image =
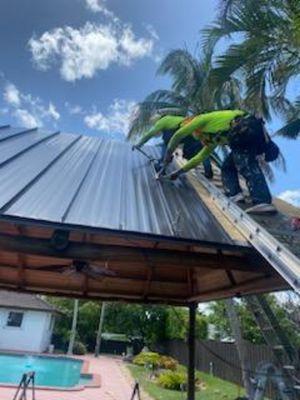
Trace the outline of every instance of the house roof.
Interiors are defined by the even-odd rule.
[[[21,309],[28,310],[32,310],[50,312],[57,312],[56,308],[52,305],[48,303],[40,297],[35,295],[24,293],[19,293],[11,291],[1,290],[0,293],[0,307],[3,308]]]
[[[232,244],[232,240],[199,198],[196,192],[186,179],[182,179],[177,183],[157,182],[154,178],[154,172],[146,157],[137,151],[133,152],[129,143],[107,140],[96,137],[88,137],[71,134],[49,132],[38,129],[25,130],[6,126],[0,129],[0,213],[2,217],[11,217],[69,225],[145,234],[165,236],[171,238],[191,239],[217,243]],[[155,157],[159,157],[158,148],[150,147],[146,150]]]
[[[287,288],[286,281],[245,240],[240,244],[240,233],[230,234],[234,229],[234,224],[222,221],[218,212],[203,194],[203,188],[196,188],[188,176],[182,176],[177,182],[156,181],[153,167],[145,156],[136,151],[132,151],[128,143],[36,129],[28,130],[18,128],[2,127],[0,134],[0,287],[5,289],[93,299],[175,304],[181,305],[196,301],[208,301],[214,299]],[[151,156],[159,157],[158,148],[149,146],[146,150]]]

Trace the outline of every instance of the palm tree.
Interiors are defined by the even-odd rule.
[[[213,54],[216,46],[220,39],[230,39],[230,44],[226,51],[214,58],[214,67],[211,73],[211,83],[219,87],[230,78],[238,76],[245,82],[245,89],[244,98],[246,108],[251,111],[259,111],[265,118],[269,119],[272,111],[279,113],[288,121],[287,126],[281,129],[278,133],[290,137],[297,137],[300,132],[300,113],[299,100],[294,104],[287,99],[287,89],[290,82],[299,76],[300,72],[300,2],[296,0],[221,0],[221,13],[215,22],[202,31],[203,37],[203,48],[205,52]]]
[[[241,324],[241,319],[240,321],[236,308],[234,298],[230,298],[225,301],[226,309],[230,323],[232,333],[234,337],[236,346],[241,364],[242,376],[247,398],[251,399],[253,398],[254,386],[251,379],[250,367],[249,358],[249,354],[247,354],[247,350],[245,346],[245,342],[243,336]]]
[[[171,90],[157,90],[146,97],[144,101],[140,103],[137,110],[133,116],[129,133],[127,138],[132,139],[139,136],[150,126],[150,120],[152,115],[159,110],[166,109],[171,109],[175,110],[183,115],[194,115],[219,108],[239,107],[242,103],[240,82],[235,78],[230,78],[219,87],[212,89],[209,85],[209,78],[211,70],[210,58],[209,55],[205,55],[199,60],[186,50],[177,49],[172,51],[166,56],[157,70],[157,74],[164,75],[170,75],[172,79]]]
[[[74,354],[73,353],[73,350],[76,337],[77,327],[78,316],[79,300],[75,298],[74,303],[73,314],[72,323],[72,327],[71,329],[69,342],[67,354],[70,355]]]
[[[103,330],[103,326],[104,322],[106,308],[107,304],[106,302],[102,302],[101,311],[99,320],[99,324],[97,332],[95,350],[95,357],[98,357],[100,353],[101,346],[101,342]]]

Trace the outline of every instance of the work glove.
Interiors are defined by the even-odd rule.
[[[132,145],[132,151],[135,151],[138,147],[138,145]]]

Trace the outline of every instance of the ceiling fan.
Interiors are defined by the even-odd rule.
[[[71,276],[76,275],[83,275],[96,280],[101,280],[106,277],[112,277],[118,275],[113,271],[108,269],[108,265],[102,266],[96,264],[92,264],[88,262],[79,260],[73,260],[71,264],[67,265],[47,265],[36,268],[36,269],[57,272],[59,272],[65,275]]]

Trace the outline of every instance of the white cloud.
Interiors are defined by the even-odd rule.
[[[73,105],[68,102],[64,102],[66,103],[64,104],[68,112],[72,115],[77,115],[84,114],[84,112],[81,106],[77,105]]]
[[[18,122],[22,127],[29,128],[33,128],[39,126],[37,125],[41,125],[41,122],[32,114],[27,110],[25,109],[16,109],[13,113],[13,114],[16,118]]]
[[[44,122],[49,122],[49,123],[57,121],[60,117],[60,115],[55,106],[51,101],[47,106],[39,97],[35,97],[30,94],[22,93],[13,83],[5,81],[3,97],[7,107],[0,112],[8,114],[10,113],[16,120],[18,124],[27,128],[30,128],[38,126],[43,126]]]
[[[281,193],[278,197],[283,200],[294,205],[295,206],[300,207],[300,189],[295,189],[297,190],[288,190]]]
[[[133,101],[128,101],[119,99],[115,99],[113,103],[109,108],[107,114],[105,115],[95,109],[90,113],[85,116],[84,121],[89,128],[104,132],[108,134],[119,133],[126,135],[128,132],[128,130],[132,113],[136,110],[137,104]]]
[[[14,84],[10,83],[7,83],[4,89],[4,92],[3,97],[6,103],[7,103],[14,106],[19,106],[21,102],[20,97],[20,93],[19,91]]]
[[[47,115],[55,120],[56,120],[60,119],[60,115],[53,103],[50,102],[49,104],[48,111],[46,108],[46,115]]]
[[[86,6],[89,10],[95,13],[100,12],[104,12],[104,13],[108,12],[108,11],[105,5],[105,0],[85,0]]]
[[[54,65],[59,65],[60,73],[63,79],[70,82],[84,78],[92,78],[100,70],[106,70],[111,64],[129,65],[135,60],[148,56],[152,54],[155,39],[151,34],[149,38],[137,38],[132,30],[130,26],[122,24],[115,20],[107,24],[95,24],[88,22],[82,27],[77,29],[68,26],[47,31],[39,37],[32,37],[28,42],[34,63],[40,70],[47,70]]]

